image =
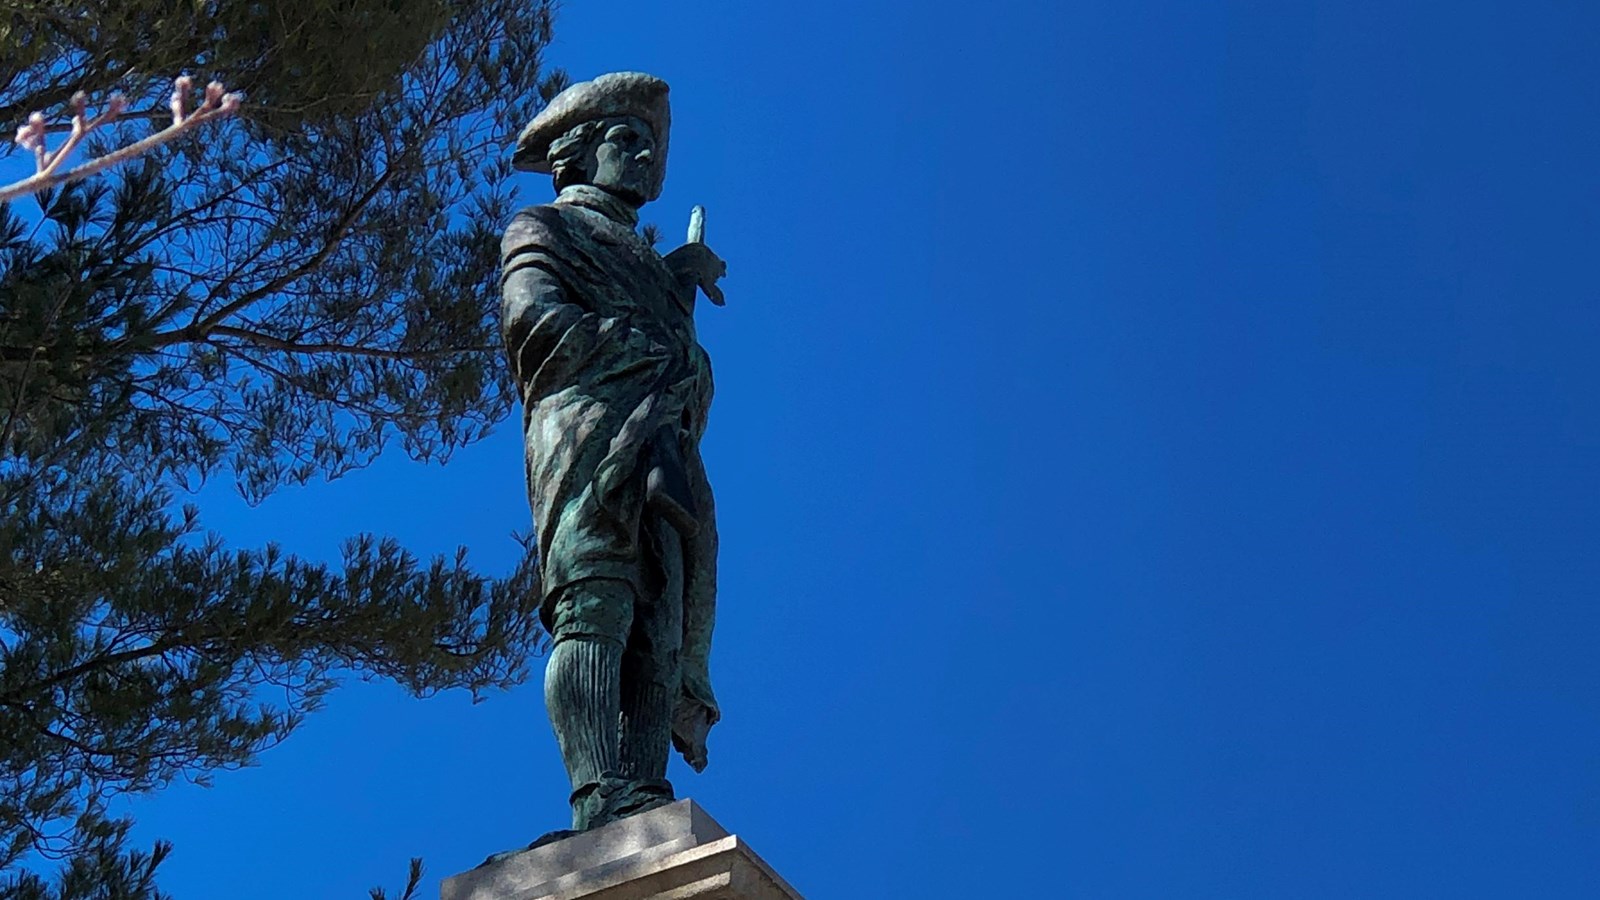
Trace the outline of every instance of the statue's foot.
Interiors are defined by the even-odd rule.
[[[569,829],[559,829],[542,835],[524,848],[499,852],[490,855],[479,867],[491,865],[513,857],[519,854],[566,838],[577,834],[579,832]]]
[[[574,828],[580,831],[588,831],[621,819],[672,803],[675,799],[670,783],[664,780],[631,780],[612,777],[582,787],[573,793]]]
[[[545,845],[553,843],[578,834],[579,833],[571,829],[557,829],[541,836],[527,846],[524,850],[532,850]]]
[[[671,804],[676,801],[669,791],[665,796],[657,795],[643,798],[619,812],[613,821],[630,816],[636,815]]]

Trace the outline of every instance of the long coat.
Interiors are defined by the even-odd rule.
[[[677,719],[697,705],[711,723],[721,717],[709,683],[708,658],[715,611],[717,538],[713,500],[699,452],[712,396],[711,362],[695,336],[692,289],[681,287],[661,258],[630,226],[614,220],[569,187],[554,203],[522,209],[508,226],[502,242],[503,333],[522,397],[528,486],[541,555],[542,617],[550,625],[553,600],[562,587],[584,578],[605,577],[625,580],[641,593],[652,580],[643,569],[651,560],[641,530],[650,442],[664,426],[673,425],[699,524],[698,533],[684,535],[684,641],[681,653],[682,688]]]

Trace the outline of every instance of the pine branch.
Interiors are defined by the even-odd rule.
[[[391,166],[346,210],[344,215],[335,225],[321,248],[309,258],[289,272],[282,274],[260,287],[250,291],[202,319],[198,318],[190,327],[176,334],[174,340],[202,339],[218,324],[252,304],[281,290],[299,278],[317,269],[338,247],[360,215],[391,180],[395,171]],[[167,335],[156,335],[157,346],[172,342]]]
[[[411,858],[407,884],[402,893],[395,900],[415,900],[417,891],[423,876],[423,864],[421,858]],[[369,893],[371,900],[387,900],[387,893],[380,887],[373,887]]]
[[[328,343],[302,343],[285,340],[258,332],[229,326],[215,325],[209,329],[208,335],[232,337],[260,347],[302,354],[326,354],[333,353],[396,360],[408,360],[464,353],[478,353],[493,352],[499,348],[492,346],[476,346],[423,349],[409,351],[385,349],[371,346]]]

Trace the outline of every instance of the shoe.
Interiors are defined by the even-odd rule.
[[[609,776],[578,788],[572,795],[574,830],[588,831],[621,819],[672,803],[675,799],[670,783],[664,780],[646,780],[636,781]]]

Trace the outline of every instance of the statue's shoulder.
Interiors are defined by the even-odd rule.
[[[577,246],[586,246],[605,236],[598,234],[595,220],[599,216],[586,216],[570,205],[557,203],[528,206],[517,212],[507,226],[502,241],[502,255],[507,257],[516,252],[537,249],[559,252]]]
[[[516,213],[506,228],[503,240],[503,247],[507,252],[524,247],[561,245],[571,240],[571,223],[558,206],[545,204],[525,207]]]

